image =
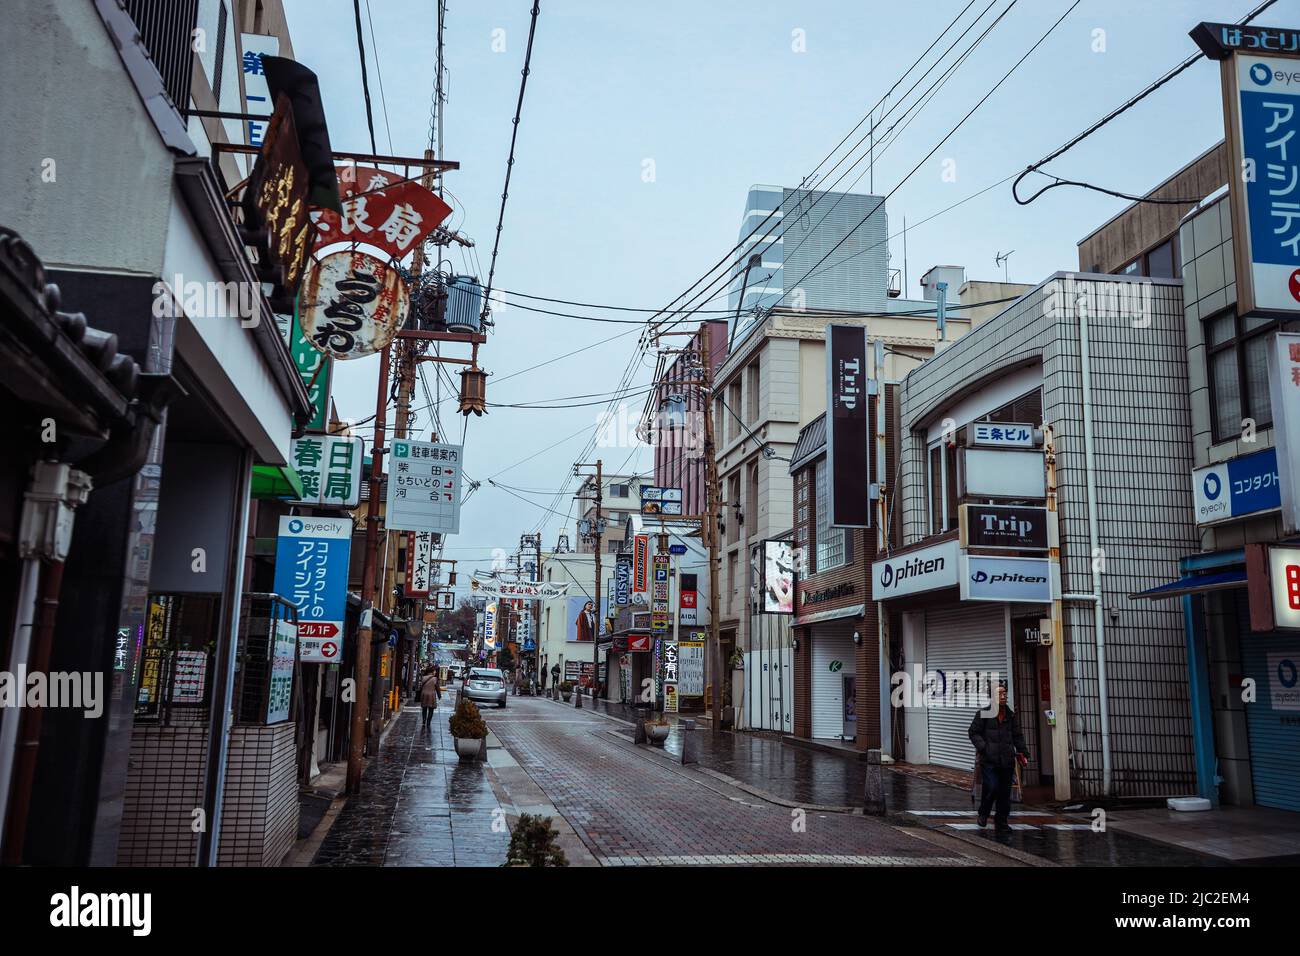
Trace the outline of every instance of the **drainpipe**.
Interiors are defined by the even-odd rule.
[[[1085,472],[1091,566],[1101,742],[1103,769],[1103,797],[1112,793],[1112,764],[1109,734],[1109,723],[1105,655],[1103,597],[1100,568],[1097,559],[1099,548],[1098,511],[1095,474],[1095,454],[1092,415],[1092,404],[1087,307],[1080,296],[1076,301],[1079,324],[1085,461]]]

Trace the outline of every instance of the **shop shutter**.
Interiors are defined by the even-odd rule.
[[[968,602],[958,607],[926,611],[926,672],[943,672],[945,676],[967,671],[997,672],[1003,680],[1009,680],[1009,673],[1004,605]],[[927,711],[929,750],[929,762],[970,771],[974,767],[975,751],[969,740],[968,728],[977,710],[973,707],[929,707]]]
[[[844,731],[843,677],[856,673],[856,648],[852,641],[853,625],[852,620],[812,626],[812,666],[811,699],[812,738],[840,738]],[[839,670],[830,669],[834,660],[842,663]]]
[[[1256,701],[1245,705],[1254,798],[1257,805],[1296,811],[1300,810],[1300,705],[1289,701],[1284,703],[1278,699],[1278,691],[1300,691],[1300,635],[1279,633],[1252,634],[1244,627],[1241,631],[1242,662],[1244,673],[1255,680]]]

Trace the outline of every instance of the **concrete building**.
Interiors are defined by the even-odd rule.
[[[596,513],[595,504],[596,488],[594,475],[587,477],[574,497],[579,504],[579,516],[576,526],[579,554],[594,554],[598,547],[604,556],[617,553],[625,535],[629,518],[640,511],[640,485],[649,483],[644,477],[633,475],[604,475],[602,477],[601,498],[601,520],[604,524],[603,531],[596,528]]]

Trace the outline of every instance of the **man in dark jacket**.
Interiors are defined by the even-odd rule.
[[[977,820],[980,827],[986,827],[990,810],[996,801],[995,826],[998,831],[1008,831],[1014,770],[1017,761],[1024,765],[1028,763],[1028,751],[1022,734],[1016,723],[1014,712],[1007,703],[1007,689],[1001,685],[998,689],[998,709],[995,717],[986,717],[984,711],[977,712],[968,731],[969,737],[979,756],[982,768],[982,795]]]

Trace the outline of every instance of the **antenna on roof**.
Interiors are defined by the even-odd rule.
[[[995,265],[1001,265],[1004,269],[1004,281],[1009,283],[1007,262],[1015,250],[1011,250],[1004,254],[1000,253],[995,254]]]

